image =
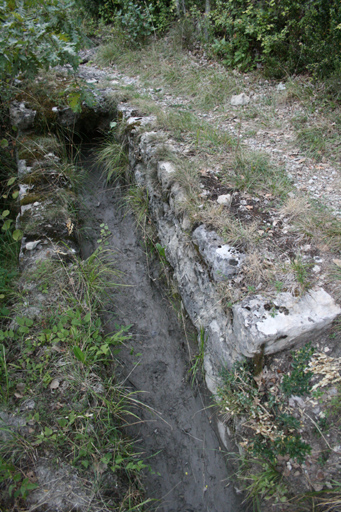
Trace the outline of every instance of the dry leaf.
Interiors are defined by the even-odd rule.
[[[333,263],[339,267],[341,267],[341,260],[339,259],[333,259]]]
[[[67,223],[66,224],[68,230],[68,234],[71,235],[73,231],[74,227],[74,225],[71,220],[72,219],[68,219]]]
[[[18,393],[14,393],[14,396],[19,399],[22,398],[24,397],[22,395]]]

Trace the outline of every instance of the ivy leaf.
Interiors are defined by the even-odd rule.
[[[17,229],[15,230],[14,231],[12,235],[13,239],[16,241],[20,240],[23,236],[23,232],[21,230]]]
[[[5,221],[1,229],[3,230],[1,231],[8,231],[6,230],[10,229],[11,223],[14,222],[10,219],[9,219]]]

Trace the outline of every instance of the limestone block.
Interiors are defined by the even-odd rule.
[[[232,201],[232,197],[231,194],[225,194],[223,195],[219,195],[217,199],[218,204],[220,204],[230,206]]]
[[[167,191],[170,187],[174,180],[174,176],[176,170],[174,166],[171,162],[158,162],[157,169],[158,178],[161,183],[163,191]]]
[[[36,115],[36,111],[25,107],[25,103],[16,101],[14,101],[10,108],[10,113],[11,121],[12,125],[16,127],[19,131],[23,131],[32,128],[34,124],[34,120]]]
[[[238,95],[233,95],[231,99],[231,105],[234,106],[243,106],[249,103],[251,98],[244,93],[242,93]]]
[[[329,326],[336,317],[341,312],[341,308],[336,304],[331,296],[323,288],[314,288],[301,297],[293,297],[289,292],[279,293],[275,299],[271,300],[260,295],[249,297],[245,299],[239,304],[233,306],[233,330],[239,345],[239,350],[245,357],[251,357],[258,352],[263,344],[265,354],[271,354],[290,347],[301,342],[312,340],[322,330]]]
[[[199,252],[212,272],[213,279],[216,281],[223,281],[238,273],[239,270],[242,263],[245,258],[245,255],[239,252],[236,248],[224,243],[223,239],[214,231],[208,231],[204,225],[200,225],[193,233],[193,240],[198,246]]]

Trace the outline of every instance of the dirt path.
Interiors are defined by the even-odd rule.
[[[144,481],[147,496],[156,500],[152,508],[160,512],[225,512],[246,510],[230,482],[226,464],[210,419],[214,414],[212,409],[204,409],[202,393],[197,393],[188,382],[187,350],[184,333],[175,314],[168,301],[148,277],[145,254],[137,235],[133,217],[122,210],[121,191],[119,186],[104,190],[98,171],[91,171],[83,198],[86,214],[84,230],[83,256],[87,256],[95,249],[101,223],[107,224],[112,234],[109,247],[115,254],[116,267],[123,273],[123,282],[130,286],[118,288],[114,293],[111,312],[107,314],[108,328],[113,329],[115,323],[132,326],[132,339],[120,353],[121,366],[120,375],[132,389],[145,392],[138,398],[159,413],[155,415],[143,408],[139,413],[143,422],[129,428],[129,433],[138,440],[137,446],[148,460],[154,473],[146,472]],[[89,158],[82,163],[86,168],[89,163]]]

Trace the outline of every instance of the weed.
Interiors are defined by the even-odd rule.
[[[341,246],[341,222],[325,207],[315,201],[309,201],[301,196],[294,198],[289,198],[280,211],[291,219],[296,230],[308,237],[317,245],[325,246],[334,252],[339,253]]]
[[[286,501],[285,494],[287,490],[285,486],[282,482],[282,476],[277,472],[275,468],[265,463],[258,463],[258,467],[256,472],[247,476],[242,476],[246,483],[245,488],[247,495],[246,499],[252,501],[254,510],[261,512],[261,500],[275,497],[277,501],[281,502]]]
[[[199,373],[203,378],[204,374],[204,363],[205,347],[207,339],[204,328],[200,328],[199,336],[198,342],[199,340],[198,349],[198,354],[194,356],[191,362],[191,366],[188,372],[190,376],[191,380],[192,387],[197,380]]]
[[[97,239],[97,243],[99,244],[98,250],[99,249],[100,252],[103,248],[103,245],[106,246],[110,245],[108,240],[112,234],[109,229],[108,225],[104,223],[103,222],[100,226],[100,238]]]
[[[307,345],[297,352],[292,352],[292,357],[293,359],[291,364],[292,370],[289,375],[284,375],[281,386],[285,395],[290,396],[292,395],[301,396],[309,392],[311,388],[310,384],[310,380],[313,374],[307,367],[314,350],[309,343]]]
[[[137,224],[144,234],[144,236],[150,237],[151,233],[149,233],[149,226],[151,226],[148,222],[148,215],[149,207],[148,192],[145,188],[141,187],[134,186],[130,186],[127,191],[125,198],[126,203],[129,211],[131,211],[135,216]]]
[[[97,160],[103,167],[103,174],[105,178],[107,183],[110,183],[113,178],[114,181],[125,174],[127,169],[128,163],[128,159],[125,148],[123,144],[117,141],[116,135],[110,134],[106,141],[102,143],[97,155]]]
[[[259,463],[262,468],[249,478],[254,481],[248,489],[254,499],[261,492],[258,486],[264,477],[264,485],[268,496],[275,492],[275,481],[279,480],[279,474],[274,469],[277,463],[277,457],[286,455],[302,464],[312,448],[301,438],[301,423],[293,416],[290,408],[287,404],[287,397],[293,394],[299,395],[309,391],[312,372],[305,370],[312,354],[312,348],[308,345],[295,353],[292,365],[293,371],[288,375],[284,375],[282,381],[277,382],[278,390],[275,394],[272,380],[268,381],[261,364],[257,365],[257,359],[262,357],[261,353],[252,361],[235,363],[232,369],[223,368],[221,372],[222,383],[218,391],[218,403],[226,421],[231,423],[235,417],[239,426],[242,418],[243,431],[238,433],[243,439],[242,445],[245,451],[246,458]],[[271,475],[270,479],[266,478]]]
[[[301,496],[295,499],[294,502],[302,506],[306,506],[310,508],[303,508],[303,510],[314,510],[321,509],[327,512],[331,512],[336,511],[340,508],[341,504],[341,486],[339,482],[333,480],[330,483],[330,489],[324,489],[321,491],[315,491],[307,492]]]
[[[19,159],[25,159],[29,164],[44,157],[48,154],[52,153],[59,157],[63,156],[63,147],[56,137],[48,136],[31,136],[28,138],[22,138],[19,143],[18,154]]]
[[[335,122],[323,124],[321,126],[305,127],[298,130],[297,136],[299,144],[302,150],[306,152],[309,156],[314,158],[319,161],[326,155],[331,158],[335,157],[334,148],[340,136],[339,130],[335,128]]]
[[[155,247],[157,251],[161,262],[163,267],[167,266],[169,265],[166,256],[165,249],[161,244],[157,242],[155,245]]]
[[[311,268],[312,264],[303,262],[301,257],[299,255],[295,260],[291,261],[291,266],[296,276],[297,282],[301,285],[302,291],[306,291],[309,287],[310,284],[308,280],[308,269]]]
[[[247,153],[243,152],[243,154],[237,154],[232,164],[233,173],[227,167],[224,171],[224,180],[239,190],[244,190],[253,193],[268,192],[278,197],[285,198],[291,187],[290,182],[286,174],[284,169],[276,169],[270,162],[269,157],[260,153]]]
[[[285,284],[281,281],[275,281],[275,287],[276,291],[280,293],[281,292],[282,292],[284,285]]]
[[[10,406],[34,393],[36,400],[35,410],[26,419],[30,425],[30,434],[21,434],[4,425],[8,441],[0,445],[0,485],[10,499],[24,498],[36,486],[26,475],[31,454],[36,451],[44,453],[48,450],[51,456],[65,457],[81,472],[96,471],[100,462],[117,475],[124,474],[132,481],[147,466],[135,452],[133,444],[121,435],[120,426],[130,417],[136,419],[133,408],[140,404],[133,393],[128,393],[115,382],[115,358],[121,344],[128,340],[130,326],[116,327],[113,333],[105,334],[97,312],[104,300],[105,290],[114,272],[106,260],[105,251],[98,249],[89,259],[83,262],[76,259],[72,264],[64,265],[62,261],[45,261],[38,264],[36,269],[27,269],[32,281],[58,289],[57,283],[62,283],[58,296],[58,305],[55,312],[46,312],[43,318],[33,320],[26,317],[16,316],[16,329],[0,330],[0,383],[2,400]],[[136,497],[130,501],[137,510],[143,501],[137,486],[135,486]],[[100,229],[103,243],[110,233],[104,223]],[[63,383],[62,403],[57,401]],[[121,502],[128,500],[124,491],[120,496]]]

